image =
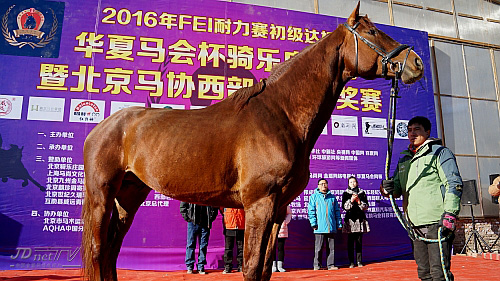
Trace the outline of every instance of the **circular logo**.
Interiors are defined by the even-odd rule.
[[[0,98],[0,116],[5,116],[9,114],[12,110],[12,102],[8,99],[4,98]]]
[[[408,133],[407,124],[403,122],[399,122],[396,129],[398,135],[401,137],[407,137],[408,135]]]
[[[335,128],[339,128],[340,125],[339,122],[334,122],[333,125]]]
[[[84,107],[91,107],[95,113],[100,111],[99,108],[94,102],[90,101],[84,101],[80,103],[75,107],[75,111],[79,111]]]

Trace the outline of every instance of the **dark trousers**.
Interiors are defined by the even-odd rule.
[[[210,229],[199,225],[188,222],[187,233],[187,240],[186,253],[185,264],[188,269],[193,269],[195,261],[195,252],[197,240],[199,245],[198,264],[197,268],[199,270],[203,269],[206,264],[206,257],[209,237],[210,235]]]
[[[233,266],[232,261],[233,263],[233,255],[234,243],[236,242],[237,253],[237,257],[236,258],[238,263],[238,267],[242,267],[243,263],[243,256],[244,236],[244,232],[242,229],[241,231],[237,231],[235,236],[231,236],[227,235],[225,237],[225,247],[224,256],[225,268],[230,270]]]
[[[328,246],[326,248],[326,253],[328,257],[327,260],[327,267],[331,267],[334,266],[334,233],[316,233],[315,236],[315,255],[313,264],[314,268],[321,268],[322,262],[322,250],[324,242],[327,242]]]
[[[352,265],[353,264],[355,263],[354,258],[354,247],[355,245],[356,253],[356,262],[361,264],[362,260],[362,233],[349,233],[348,236],[348,253],[349,261]]]
[[[414,257],[418,267],[418,277],[422,280],[433,280],[431,281],[445,280],[443,270],[442,271],[441,259],[439,247],[439,243],[429,243],[418,240],[413,242],[413,247]],[[454,233],[450,238],[442,243],[445,267],[448,273],[449,280],[455,280],[450,270],[451,264],[451,251],[454,238]],[[433,224],[423,228],[417,227],[417,230],[421,230],[427,239],[437,239],[438,235],[437,235],[439,227],[438,224]]]
[[[286,238],[279,238],[278,237],[276,246],[278,253],[278,257],[277,261],[284,261],[285,251],[284,247],[285,245]],[[276,251],[273,251],[273,261],[276,261]]]

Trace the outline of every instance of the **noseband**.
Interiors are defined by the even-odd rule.
[[[397,64],[399,70],[395,71],[396,79],[399,79],[405,67],[408,56],[411,50],[413,50],[413,45],[411,48],[409,45],[403,44],[400,45],[396,48],[389,52],[387,52],[383,49],[370,41],[358,33],[355,29],[359,26],[360,22],[358,22],[352,27],[345,23],[344,22],[344,26],[354,35],[355,41],[356,63],[356,73],[358,69],[358,38],[362,41],[369,47],[382,57],[382,73],[384,78],[388,79],[387,75],[388,69],[387,65],[389,64],[390,68],[394,69]],[[402,51],[406,49],[408,49],[405,59],[402,64],[400,62],[394,63],[391,59],[397,56]]]

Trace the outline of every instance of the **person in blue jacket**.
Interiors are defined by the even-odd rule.
[[[339,268],[334,265],[334,236],[337,230],[341,230],[342,226],[339,204],[334,195],[328,190],[328,181],[322,177],[318,182],[318,187],[312,195],[310,196],[308,206],[308,216],[311,226],[314,230],[315,238],[315,245],[314,270],[320,270],[322,263],[322,250],[325,240],[328,241],[328,247],[326,248],[327,256],[327,266],[328,270],[336,270]]]

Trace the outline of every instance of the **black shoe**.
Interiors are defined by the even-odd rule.
[[[231,269],[229,268],[225,268],[222,273],[223,274],[227,274],[231,273]]]

